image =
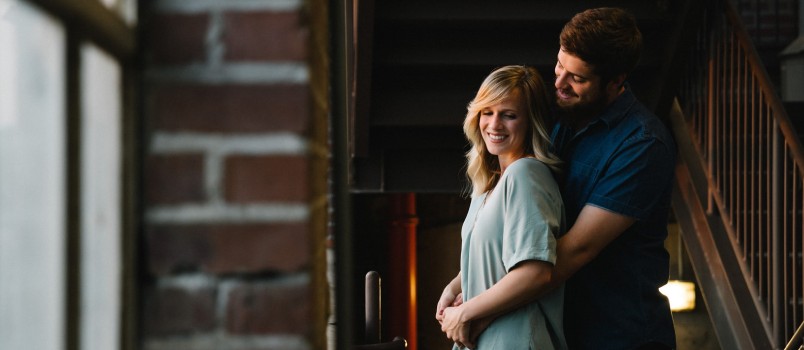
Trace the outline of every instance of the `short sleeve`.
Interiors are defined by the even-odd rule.
[[[624,143],[622,148],[613,155],[607,168],[601,174],[598,182],[586,203],[640,220],[646,219],[649,214],[654,210],[663,196],[661,192],[672,182],[674,172],[675,160],[674,152],[665,144],[655,138],[644,137],[640,138],[636,137]]]
[[[554,178],[548,167],[539,161],[531,158],[525,158],[514,162],[506,171],[497,188],[504,191],[503,210],[504,221],[503,236],[503,250],[502,259],[507,272],[519,263],[526,260],[539,260],[554,264],[556,260],[556,237],[560,234],[564,224],[564,209],[559,190]]]

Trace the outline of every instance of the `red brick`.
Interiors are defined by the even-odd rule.
[[[170,225],[150,227],[147,232],[149,269],[153,275],[164,275],[177,272],[200,271],[217,274],[236,273],[291,272],[300,270],[310,263],[311,251],[308,228],[306,223],[292,224],[191,225]]]
[[[172,204],[184,202],[197,202],[205,200],[204,177],[204,156],[196,154],[180,155],[151,155],[146,159],[145,170],[145,196],[148,204]]]
[[[206,47],[205,42],[210,20],[208,14],[157,14],[145,26],[148,30],[145,44],[149,49],[152,63],[159,64],[176,64],[202,62],[206,59]]]
[[[290,334],[307,335],[311,330],[312,321],[311,304],[312,293],[307,282],[280,282],[270,284],[250,285],[241,285],[234,288],[230,291],[227,304],[226,327],[228,331],[234,334]]]
[[[296,202],[308,200],[308,161],[305,157],[283,156],[233,156],[226,159],[225,170],[225,197],[227,201],[243,203],[282,201]]]
[[[154,287],[145,290],[143,318],[144,330],[147,335],[163,335],[187,333],[212,330],[216,324],[215,314],[216,294],[213,288],[201,288],[192,290],[176,287]]]
[[[308,35],[307,29],[301,25],[298,12],[231,12],[225,14],[225,28],[222,40],[226,48],[225,59],[231,61],[263,61],[267,60],[282,61],[297,61],[306,59],[307,52],[306,48]]]
[[[165,86],[154,89],[152,101],[151,125],[156,129],[175,131],[188,131],[238,133],[251,133],[284,131],[300,133],[306,131],[309,123],[309,93],[307,85],[297,85],[284,84],[280,85],[192,85]]]

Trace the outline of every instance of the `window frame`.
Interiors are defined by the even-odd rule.
[[[65,64],[66,132],[67,196],[65,207],[67,221],[65,275],[66,279],[65,350],[81,350],[81,252],[82,248],[81,223],[81,170],[82,123],[81,96],[82,91],[81,70],[81,48],[88,43],[93,44],[117,61],[122,72],[121,97],[121,174],[121,226],[121,265],[123,269],[120,282],[121,292],[120,298],[121,308],[119,350],[133,350],[138,348],[138,314],[139,296],[137,290],[137,234],[142,211],[140,206],[141,154],[136,150],[142,135],[139,122],[138,100],[140,84],[135,73],[136,62],[139,58],[137,48],[138,26],[129,26],[120,15],[108,8],[99,0],[23,0],[37,7],[61,22],[65,31]]]

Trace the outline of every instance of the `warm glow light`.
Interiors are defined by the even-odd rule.
[[[695,309],[695,285],[691,282],[671,280],[664,286],[658,289],[661,293],[668,297],[670,305],[671,311],[689,311]]]

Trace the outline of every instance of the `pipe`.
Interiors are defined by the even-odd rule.
[[[389,301],[389,315],[384,318],[388,324],[390,335],[394,336],[403,335],[408,342],[408,349],[417,350],[417,320],[416,277],[417,261],[416,248],[416,233],[418,222],[416,211],[414,192],[390,195],[390,204],[389,253],[390,273],[387,277]]]

